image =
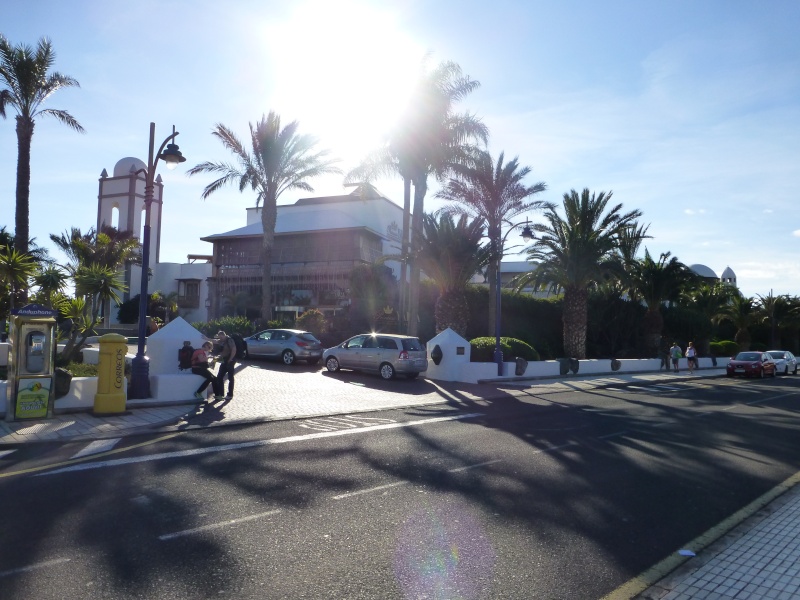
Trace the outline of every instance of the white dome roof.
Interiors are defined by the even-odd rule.
[[[141,169],[146,169],[147,167],[145,163],[139,159],[134,157],[126,157],[117,162],[114,168],[113,176],[115,177],[126,176],[130,174],[132,165],[134,167],[134,171]]]
[[[724,279],[734,279],[737,277],[736,276],[733,270],[728,266],[723,272],[721,277]]]
[[[692,264],[689,268],[694,272],[701,277],[708,278],[712,278],[716,279],[718,278],[716,274],[713,270],[706,266],[701,264]]]

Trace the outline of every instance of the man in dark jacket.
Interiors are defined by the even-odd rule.
[[[227,375],[228,381],[228,391],[225,397],[226,401],[232,399],[234,390],[234,371],[237,355],[236,346],[234,340],[223,331],[219,331],[216,338],[222,347],[219,355],[220,367],[217,376],[220,388],[220,393],[224,391],[225,376]]]

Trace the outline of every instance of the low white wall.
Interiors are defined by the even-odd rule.
[[[661,366],[661,359],[618,359],[621,367],[616,371],[612,371],[610,359],[579,360],[578,374],[573,375],[571,371],[565,376],[560,376],[560,363],[554,360],[529,362],[525,372],[520,378],[557,377],[569,377],[586,375],[609,374],[607,375],[641,372],[658,372]],[[498,377],[496,363],[475,363],[469,362],[460,364],[457,373],[453,374],[448,371],[447,376],[454,378],[447,381],[459,381],[467,383],[476,383],[483,380],[511,380],[517,378],[515,371],[516,364],[512,362],[505,362],[503,376]],[[699,368],[713,368],[713,363],[711,358],[699,358]],[[442,379],[436,369],[429,368],[425,377],[432,379]],[[724,368],[730,359],[721,359],[717,358],[717,368]],[[686,359],[681,359],[679,367],[682,372],[687,370]]]
[[[54,407],[54,412],[58,413],[84,411],[91,411],[94,407],[94,400],[97,393],[98,377],[72,377],[70,384],[70,389],[68,394],[55,400]]]

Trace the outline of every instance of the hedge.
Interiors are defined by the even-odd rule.
[[[736,342],[728,340],[722,340],[724,341],[712,342],[710,344],[710,351],[713,356],[724,357],[731,357],[737,354],[739,350],[739,346]]]
[[[529,361],[536,361],[540,360],[539,354],[532,346],[525,342],[516,338],[500,337],[500,345],[504,355],[504,361],[512,360],[515,358],[523,358]],[[471,349],[470,362],[494,362],[494,351],[496,340],[494,337],[479,337],[470,341]]]

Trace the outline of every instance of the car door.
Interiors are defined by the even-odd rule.
[[[370,336],[364,335],[360,335],[349,339],[342,344],[339,351],[336,354],[340,367],[354,369],[360,366],[362,347],[365,341]]]
[[[385,351],[385,347],[388,342],[392,342],[391,338],[386,338],[382,336],[368,336],[364,342],[360,358],[360,368],[367,370],[376,371],[382,361],[382,355]]]
[[[263,331],[247,339],[248,353],[251,356],[266,356],[272,332],[270,331]]]

